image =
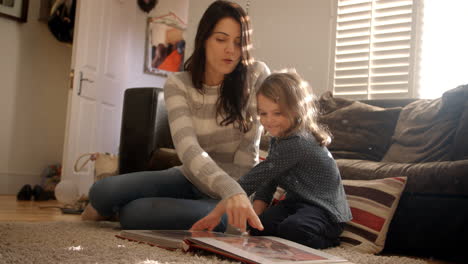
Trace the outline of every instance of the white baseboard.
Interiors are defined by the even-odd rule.
[[[16,195],[23,185],[30,184],[33,188],[35,184],[40,184],[41,179],[41,175],[36,173],[14,172],[0,172],[0,195]]]

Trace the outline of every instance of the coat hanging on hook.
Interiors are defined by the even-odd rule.
[[[72,43],[73,41],[74,28],[75,20],[76,0],[56,0],[53,5],[51,9],[51,13],[48,22],[48,28],[55,38],[61,42]]]
[[[140,9],[147,13],[148,13],[157,5],[158,1],[159,0],[137,0],[138,6],[139,4]]]

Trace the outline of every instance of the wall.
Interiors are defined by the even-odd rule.
[[[16,194],[24,183],[35,184],[40,182],[40,174],[47,165],[61,162],[64,137],[67,99],[68,73],[70,68],[71,52],[71,46],[58,42],[49,32],[46,24],[38,21],[40,1],[29,1],[28,23],[20,23],[0,16],[0,81],[0,154],[0,194]]]
[[[254,47],[253,54],[256,59],[264,61],[268,64],[271,70],[279,70],[285,68],[295,68],[312,86],[316,95],[320,94],[327,90],[329,78],[329,60],[331,44],[332,9],[334,0],[296,0],[292,1],[276,0],[250,0],[249,13],[253,28],[253,41]],[[186,51],[187,57],[193,50],[193,44],[199,20],[206,9],[214,0],[196,0],[197,4],[192,4],[189,9],[189,26],[186,33],[187,47]],[[247,0],[236,0],[245,10]]]

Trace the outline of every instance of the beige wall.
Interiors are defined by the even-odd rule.
[[[334,0],[295,0],[291,1],[277,0],[250,0],[249,14],[253,25],[254,57],[267,63],[271,70],[279,70],[285,68],[294,68],[313,86],[315,94],[320,94],[327,90],[329,75],[329,61],[331,42],[332,11]],[[193,50],[193,44],[199,20],[205,10],[214,0],[192,0],[189,10],[189,26],[186,33],[187,47],[187,57]],[[235,0],[245,8],[247,0]]]
[[[0,131],[0,194],[16,193],[23,184],[28,183],[32,184],[39,183],[42,170],[48,165],[61,162],[64,135],[67,95],[68,72],[70,68],[71,52],[71,47],[57,41],[48,30],[47,25],[38,21],[40,1],[29,1],[28,23],[19,23],[13,20],[0,17]]]

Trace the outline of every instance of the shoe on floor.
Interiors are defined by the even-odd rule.
[[[30,184],[25,184],[20,190],[17,195],[17,200],[31,200],[32,194],[33,196],[33,191]]]
[[[53,198],[52,195],[54,194],[51,192],[46,191],[39,185],[35,185],[32,191],[32,194],[35,201],[45,201]]]

